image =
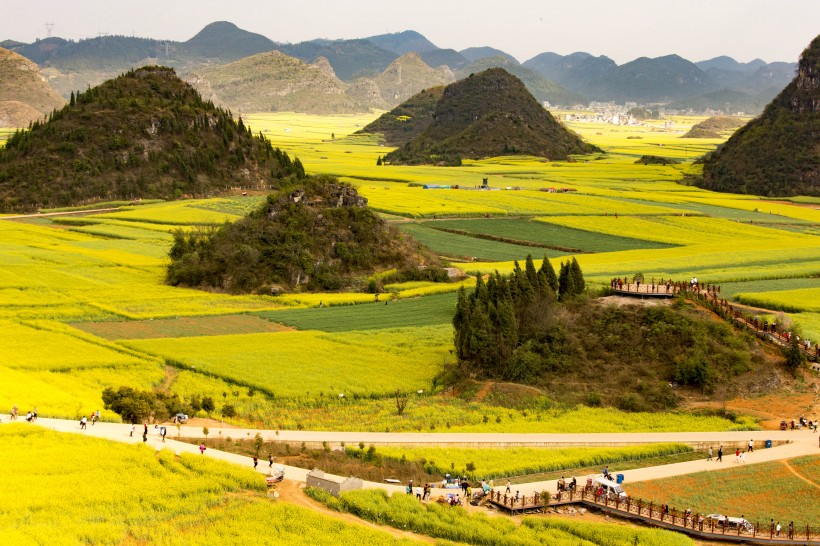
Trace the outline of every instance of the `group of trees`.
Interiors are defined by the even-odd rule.
[[[206,412],[209,416],[215,411],[216,407],[213,397],[193,395],[186,401],[177,396],[159,392],[138,390],[127,386],[123,386],[116,389],[109,387],[104,389],[102,395],[105,409],[111,410],[120,415],[125,422],[135,423],[151,421],[164,421],[179,413],[195,413],[201,410]],[[233,406],[226,404],[222,410],[223,417],[232,417],[236,414]]]
[[[469,296],[464,289],[460,291],[454,319],[456,353],[460,363],[468,368],[470,374],[512,381],[525,381],[537,375],[539,358],[533,354],[534,344],[543,333],[544,319],[550,314],[557,301],[567,301],[585,292],[585,282],[577,259],[562,263],[558,277],[546,256],[537,271],[532,258],[528,256],[523,271],[517,261],[511,275],[503,276],[496,272],[486,282],[478,275],[474,291]]]
[[[540,388],[552,399],[561,403],[614,406],[629,411],[656,411],[675,407],[680,401],[673,384],[700,389],[705,394],[735,388],[738,377],[750,372],[765,375],[772,373],[765,354],[756,347],[754,338],[736,332],[729,326],[681,300],[666,306],[612,305],[596,299],[578,296],[585,293],[585,280],[576,259],[562,263],[558,276],[546,258],[538,269],[529,256],[523,268],[517,263],[508,277],[496,273],[485,279],[478,276],[474,291],[460,291],[453,320],[455,351],[459,362],[447,370],[444,380],[453,384],[472,378],[528,384]]]
[[[306,177],[280,191],[272,193],[259,208],[240,220],[215,228],[175,232],[166,280],[169,284],[197,287],[211,287],[236,293],[296,289],[316,291],[332,291],[350,287],[359,288],[375,270],[394,268],[403,280],[426,280],[436,273],[447,274],[438,266],[436,257],[378,217],[352,187],[328,175]],[[427,269],[418,268],[422,262]]]

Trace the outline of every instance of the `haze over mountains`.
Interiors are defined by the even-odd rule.
[[[598,101],[631,102],[666,105],[671,108],[757,113],[790,82],[796,67],[795,63],[752,61],[744,64],[724,56],[693,63],[674,54],[652,59],[644,57],[619,65],[607,57],[580,52],[568,55],[546,52],[520,63],[509,54],[489,46],[478,46],[459,51],[439,48],[415,30],[342,41],[319,39],[294,44],[280,43],[223,21],[210,24],[184,43],[123,36],[103,36],[76,41],[53,37],[27,44],[5,40],[0,45],[38,64],[46,80],[66,99],[72,91],[87,89],[134,67],[152,64],[170,66],[220,105],[238,111],[292,110],[315,113],[364,111],[370,108],[392,108],[425,88],[446,84],[488,68],[501,67],[520,78],[538,100],[559,107]],[[257,82],[277,82],[272,90],[256,101],[248,98],[257,91],[252,82],[239,82],[237,75],[251,67]],[[230,88],[241,83],[243,88]]]

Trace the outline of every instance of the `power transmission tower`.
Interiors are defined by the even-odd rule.
[[[45,23],[45,26],[47,30],[47,36],[49,39],[52,35],[52,31],[54,26],[54,23],[47,23],[49,22]]]

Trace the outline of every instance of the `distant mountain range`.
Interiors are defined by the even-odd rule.
[[[329,66],[345,99],[324,109],[391,108],[429,85],[439,85],[487,68],[501,67],[519,77],[538,100],[561,106],[584,104],[591,100],[659,104],[688,108],[756,112],[786,86],[794,75],[796,63],[752,61],[744,64],[724,56],[695,63],[674,55],[652,59],[644,57],[619,66],[606,56],[596,57],[582,51],[568,55],[546,52],[521,63],[505,52],[488,46],[473,47],[460,51],[439,48],[418,32],[411,31],[345,40],[311,40],[295,44],[279,43],[225,21],[210,23],[188,41],[180,42],[121,36],[103,36],[76,41],[53,37],[28,44],[7,40],[0,45],[36,63],[51,86],[64,97],[98,84],[132,68],[145,65],[172,66],[182,78],[193,78],[198,84],[222,89],[222,104],[234,108],[226,97],[242,92],[227,92],[223,80],[207,81],[207,76],[225,76],[217,68],[263,53],[276,51],[310,65]],[[317,91],[307,93],[310,81],[294,87],[295,97],[283,98],[289,93],[280,85],[277,100],[263,106],[316,112],[314,98],[331,89],[324,80]],[[270,68],[253,61],[257,76],[272,81],[282,69],[283,57],[268,57],[275,60]],[[404,58],[400,79],[393,63],[410,53],[416,54],[412,61]],[[432,68],[451,79],[440,81],[429,76]],[[296,75],[288,72],[289,82]]]

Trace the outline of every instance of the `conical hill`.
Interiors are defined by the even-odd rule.
[[[143,198],[169,198],[191,195],[201,196],[215,194],[233,186],[275,185],[278,177],[304,175],[301,165],[260,137],[254,136],[241,120],[235,121],[229,112],[203,100],[192,87],[178,78],[172,69],[161,67],[142,67],[72,97],[70,103],[30,129],[14,133],[0,151],[0,212],[27,212],[42,207],[67,206],[95,200]]]

